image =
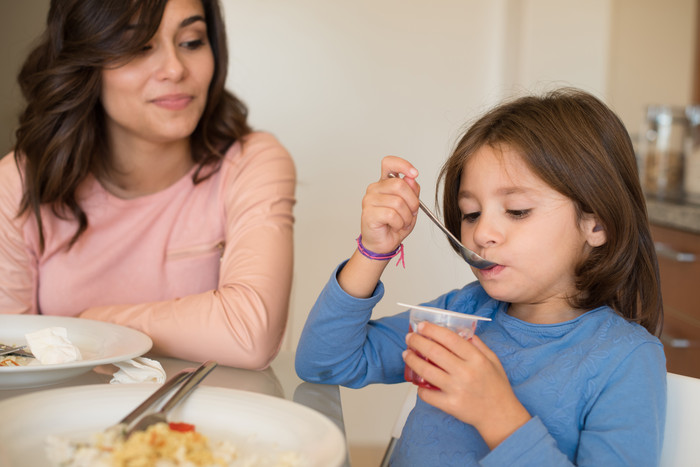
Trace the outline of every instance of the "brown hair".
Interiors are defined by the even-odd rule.
[[[639,323],[653,334],[660,334],[663,316],[657,259],[648,224],[645,200],[639,181],[635,156],[630,138],[622,122],[605,104],[590,94],[574,89],[559,89],[541,97],[529,96],[506,102],[487,113],[468,129],[441,170],[437,184],[444,182],[443,199],[445,224],[458,237],[461,231],[461,215],[457,200],[461,177],[467,160],[483,145],[495,148],[504,143],[519,152],[530,169],[552,188],[572,200],[580,218],[586,213],[595,215],[606,231],[606,243],[594,249],[576,268],[576,287],[579,293],[569,299],[572,306],[586,311],[606,304],[626,318]]]
[[[101,73],[104,67],[134,57],[158,30],[167,0],[52,0],[47,19],[47,27],[39,43],[28,56],[19,74],[18,80],[27,104],[20,118],[16,136],[15,155],[24,177],[24,191],[19,213],[32,212],[38,222],[41,250],[44,244],[40,206],[49,205],[55,215],[65,219],[72,215],[79,223],[71,244],[87,229],[88,221],[76,198],[76,189],[89,173],[103,174],[110,170],[103,108],[99,100],[102,82]],[[192,181],[197,184],[218,170],[227,147],[251,131],[247,123],[247,107],[224,87],[228,64],[228,55],[225,28],[218,0],[201,0],[205,11],[209,41],[214,55],[215,67],[204,112],[191,138],[192,157],[197,167]]]

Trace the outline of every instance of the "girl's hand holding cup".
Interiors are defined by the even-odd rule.
[[[427,307],[411,307],[410,328],[406,339],[408,347],[404,354],[406,380],[419,386],[418,395],[426,402],[464,422],[473,425],[491,448],[499,444],[517,428],[532,418],[515,395],[499,359],[474,333],[479,320],[491,320],[486,318]]]

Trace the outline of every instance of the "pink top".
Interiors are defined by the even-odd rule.
[[[293,269],[293,217],[295,170],[291,157],[272,135],[255,132],[230,148],[220,170],[203,182],[193,185],[192,172],[161,192],[129,200],[117,198],[106,191],[92,175],[80,185],[77,196],[90,224],[71,249],[66,248],[76,230],[76,222],[58,219],[47,206],[42,208],[46,249],[39,254],[37,225],[33,215],[16,216],[22,195],[22,183],[12,154],[0,159],[0,312],[76,316],[125,325],[142,331],[153,339],[155,353],[196,361],[214,359],[221,364],[252,369],[264,369],[278,352],[286,324]]]

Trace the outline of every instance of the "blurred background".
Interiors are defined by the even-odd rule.
[[[249,105],[252,125],[275,134],[294,156],[298,172],[295,242],[295,276],[285,348],[294,349],[309,309],[335,266],[353,252],[359,229],[360,202],[367,184],[378,178],[381,158],[391,153],[408,159],[421,171],[422,198],[432,207],[437,173],[466,125],[505,97],[545,91],[560,86],[576,86],[599,96],[618,113],[636,140],[645,118],[645,108],[652,104],[686,105],[694,103],[697,0],[590,0],[583,2],[552,0],[361,0],[334,3],[324,0],[222,0],[230,43],[229,88]],[[388,292],[376,311],[378,316],[401,311],[396,302],[421,303],[475,278],[428,219],[420,214],[419,224],[405,243],[405,268],[390,266],[383,277]],[[8,153],[22,100],[15,79],[23,58],[42,29],[50,0],[0,0],[3,70],[0,74],[0,150]],[[391,427],[406,390],[406,384],[341,391],[353,465],[377,465],[390,434]]]

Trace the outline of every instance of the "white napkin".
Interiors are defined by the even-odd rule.
[[[120,362],[114,363],[120,370],[114,374],[110,383],[114,383],[118,384],[125,383],[164,383],[166,374],[161,365],[158,361],[142,357],[137,358]]]
[[[51,327],[36,331],[32,333],[25,334],[25,338],[32,353],[41,364],[50,364],[67,363],[82,360],[80,350],[70,342],[67,336],[67,329],[62,327]]]

